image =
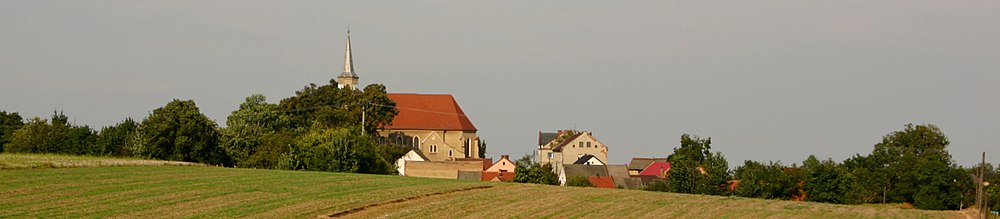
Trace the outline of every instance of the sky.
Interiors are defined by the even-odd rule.
[[[945,1],[539,1],[52,1],[12,0],[0,2],[0,110],[45,118],[61,109],[72,121],[98,129],[130,118],[141,119],[173,99],[194,100],[204,114],[224,127],[226,116],[251,94],[263,94],[274,104],[310,83],[325,84],[342,72],[346,31],[350,25],[355,69],[362,85],[384,83],[389,92],[452,94],[488,144],[487,155],[493,158],[505,153],[515,157],[535,152],[538,132],[572,129],[590,131],[609,148],[610,163],[626,163],[633,157],[666,157],[685,133],[712,139],[712,150],[724,153],[733,169],[747,160],[799,163],[810,155],[841,161],[856,154],[867,155],[884,135],[903,129],[906,124],[936,124],[949,138],[952,157],[959,165],[973,165],[985,151],[989,162],[1000,163],[1000,4],[996,0]]]

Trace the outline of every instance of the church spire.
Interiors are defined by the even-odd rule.
[[[344,72],[338,76],[337,80],[339,89],[340,88],[348,87],[356,90],[359,77],[354,73],[353,59],[351,47],[350,36],[350,29],[348,28],[347,34],[347,38],[345,51],[344,68]]]

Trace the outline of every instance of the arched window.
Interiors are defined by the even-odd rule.
[[[419,148],[420,144],[420,140],[419,137],[415,136],[413,137],[412,148],[415,149],[419,149],[420,147]]]
[[[401,146],[404,145],[403,143],[403,139],[402,136],[396,136],[396,144]]]
[[[453,151],[451,150],[449,150],[449,155],[447,156],[452,157],[453,155]]]

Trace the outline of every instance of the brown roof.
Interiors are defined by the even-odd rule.
[[[641,171],[643,170],[655,161],[662,162],[667,162],[667,158],[641,158],[635,157],[637,158],[632,158],[628,165],[628,169],[633,170],[637,170]]]
[[[609,175],[612,176],[616,187],[620,187],[629,188],[629,187],[626,181],[630,176],[627,169],[626,165],[607,165],[606,167]]]
[[[586,177],[591,176],[609,176],[608,171],[606,167],[602,165],[594,165],[572,164],[563,164],[563,168],[565,172],[566,178],[577,176],[582,176]]]
[[[477,130],[450,94],[421,94],[399,93],[389,93],[388,97],[394,101],[399,112],[394,118],[391,125],[384,127],[384,129],[391,130],[436,130],[459,131],[470,131],[475,132]]]
[[[539,137],[538,144],[539,146],[547,144],[557,137],[559,133],[547,133],[539,132]]]

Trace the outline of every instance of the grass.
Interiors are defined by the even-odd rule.
[[[82,156],[59,155],[51,154],[18,154],[0,153],[0,170],[9,169],[53,168],[84,167],[102,167],[125,166],[205,166],[202,164],[174,161],[166,161],[146,160],[131,158],[122,158],[104,157]]]
[[[625,190],[433,179],[393,176],[316,172],[239,169],[202,166],[176,166],[170,165],[130,166],[114,165],[106,168],[103,163],[87,161],[94,158],[74,158],[70,157],[54,163],[86,163],[95,166],[82,168],[41,168],[37,166],[0,170],[0,218],[50,218],[102,217],[123,218],[221,218],[248,217],[279,218],[309,218],[343,212],[345,217],[368,218],[443,218],[466,217],[543,218],[854,218],[956,218],[963,216],[957,212],[912,210],[860,205],[856,206],[712,196],[692,195]],[[31,155],[8,156],[0,153],[0,164],[46,162],[32,161]],[[59,156],[41,155],[37,160],[51,160]],[[155,162],[130,162],[130,164],[143,165]],[[70,167],[85,165],[64,165]]]

